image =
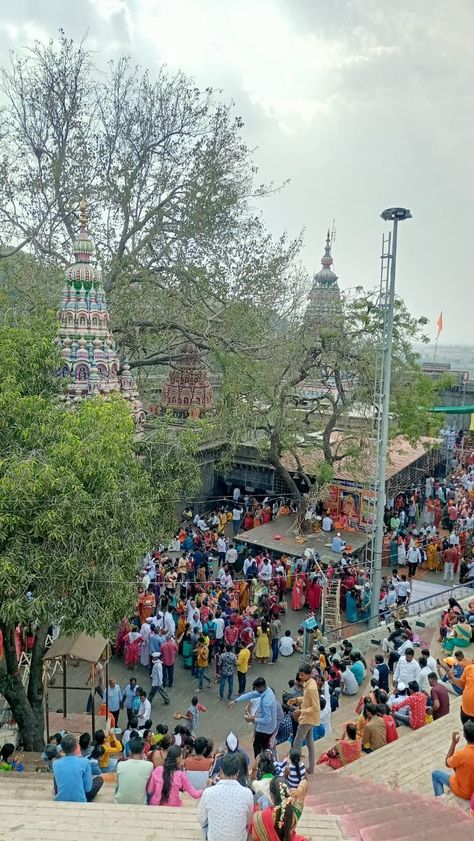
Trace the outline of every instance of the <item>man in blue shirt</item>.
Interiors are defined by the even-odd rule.
[[[71,802],[91,802],[103,785],[103,778],[99,776],[92,778],[91,764],[88,759],[79,755],[74,755],[77,748],[77,741],[74,735],[67,734],[62,738],[61,747],[65,755],[62,759],[54,760],[53,765],[55,800]]]
[[[340,531],[333,538],[331,548],[333,552],[340,554],[343,550],[345,546],[345,541],[341,538]]]
[[[272,734],[277,730],[277,703],[273,690],[266,685],[266,680],[262,677],[258,677],[253,683],[253,690],[238,697],[229,703],[229,707],[234,703],[239,703],[259,699],[260,702],[255,715],[245,715],[246,720],[255,722],[255,730],[253,744],[254,754],[255,758],[264,750],[268,749]]]
[[[133,717],[133,709],[134,701],[136,697],[137,681],[136,677],[131,677],[128,684],[124,688],[122,699],[122,706],[126,708],[127,717],[128,724]]]

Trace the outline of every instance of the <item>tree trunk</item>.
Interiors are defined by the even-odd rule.
[[[44,747],[44,730],[42,716],[38,717],[28,699],[26,690],[22,683],[17,660],[14,640],[15,626],[2,624],[5,655],[5,662],[6,670],[0,670],[0,691],[4,696],[12,712],[13,717],[18,725],[21,743],[25,751],[41,751]]]
[[[284,480],[288,487],[289,492],[294,498],[298,505],[298,511],[300,512],[304,507],[304,500],[303,495],[299,489],[294,479],[289,472],[283,465],[279,457],[277,450],[273,447],[271,447],[268,456],[268,460],[275,468],[279,476]]]
[[[43,658],[48,630],[48,625],[41,625],[37,630],[35,636],[35,641],[32,653],[28,686],[28,700],[37,719],[42,728],[44,723],[43,712]]]

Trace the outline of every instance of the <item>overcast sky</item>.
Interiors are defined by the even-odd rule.
[[[439,312],[444,311],[444,329],[440,341],[474,344],[473,211],[474,175],[474,1],[470,0],[403,0],[392,4],[375,0],[79,0],[17,0],[4,6],[0,27],[1,63],[8,61],[8,50],[54,35],[60,26],[74,39],[89,31],[88,46],[99,53],[98,61],[126,53],[152,69],[164,62],[193,76],[199,85],[221,87],[225,98],[234,100],[245,122],[244,135],[249,146],[256,147],[255,157],[263,180],[291,181],[281,193],[265,201],[263,208],[270,227],[276,234],[285,228],[292,236],[305,229],[304,263],[310,273],[318,270],[327,228],[335,218],[336,236],[333,253],[341,287],[374,286],[378,283],[380,247],[384,224],[378,216],[384,207],[400,205],[410,208],[414,218],[400,226],[397,284],[413,313],[428,315],[432,337]]]

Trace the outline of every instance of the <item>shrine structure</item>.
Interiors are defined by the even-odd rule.
[[[330,322],[331,318],[338,312],[340,301],[340,290],[337,282],[338,278],[332,268],[333,264],[333,258],[331,252],[331,236],[328,230],[325,248],[325,252],[321,260],[322,269],[314,275],[312,288],[309,294],[309,302],[306,311],[306,320],[309,327],[317,329]]]
[[[170,372],[162,388],[161,412],[171,411],[175,417],[196,419],[213,410],[214,406],[213,397],[213,390],[209,380],[198,349],[192,342],[185,344],[181,353]]]
[[[105,292],[98,271],[90,262],[95,250],[88,228],[88,217],[86,204],[82,201],[79,221],[80,227],[73,245],[74,261],[66,271],[59,313],[60,326],[58,332],[57,341],[61,349],[62,362],[61,375],[68,378],[67,388],[62,398],[67,404],[74,404],[84,399],[99,395],[105,397],[113,393],[120,393],[130,404],[136,427],[141,428],[145,420],[145,414],[129,364],[125,362],[121,367],[109,325],[110,317],[108,312]]]

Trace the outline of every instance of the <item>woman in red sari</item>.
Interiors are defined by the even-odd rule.
[[[303,811],[305,797],[307,793],[308,785],[306,780],[301,781],[298,787],[290,792],[285,780],[281,777],[273,777],[270,783],[269,790],[271,799],[274,805],[268,807],[261,811],[257,811],[254,815],[251,828],[251,835],[252,841],[309,841],[306,837],[296,833],[297,823]]]
[[[291,606],[293,610],[300,610],[304,607],[305,599],[305,590],[304,577],[300,570],[296,575],[293,584],[292,596],[291,601]]]
[[[254,520],[253,515],[249,512],[248,511],[245,515],[243,525],[244,530],[248,530],[252,529],[254,524]]]
[[[322,587],[316,575],[312,575],[307,588],[307,594],[306,599],[309,609],[313,612],[320,609],[322,600]]]
[[[125,642],[125,638],[130,630],[130,625],[129,621],[125,617],[120,624],[117,634],[114,646],[114,653],[118,656],[122,656],[124,648]]]
[[[331,768],[336,770],[355,761],[361,756],[362,744],[361,740],[357,735],[357,726],[351,722],[345,725],[345,732],[343,738],[339,740],[335,746],[319,757],[317,764],[326,764]]]

